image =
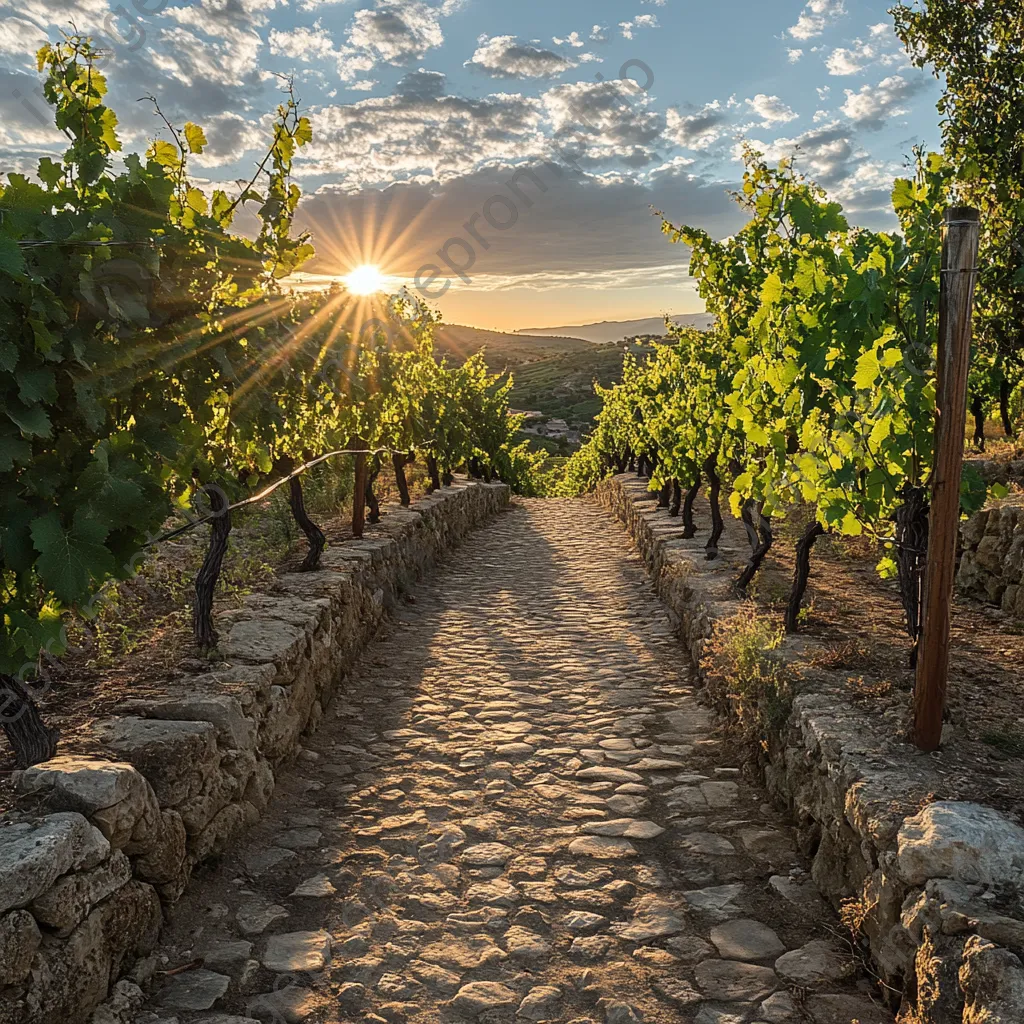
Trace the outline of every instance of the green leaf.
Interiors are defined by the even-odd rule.
[[[64,169],[62,165],[57,163],[47,156],[40,159],[37,172],[40,179],[48,186],[52,189],[56,188],[62,181],[64,177]]]
[[[781,298],[783,293],[783,286],[780,278],[777,273],[772,273],[765,279],[761,292],[761,301],[766,304],[771,305],[777,304]]]
[[[16,367],[18,360],[18,350],[14,343],[0,338],[0,371],[5,372],[12,372]]]
[[[299,119],[294,132],[294,137],[298,145],[301,146],[312,141],[313,136],[311,123],[308,117],[303,116]]]
[[[879,363],[875,351],[871,349],[863,353],[857,360],[855,373],[853,382],[855,387],[860,390],[869,390],[874,387],[880,371]]]
[[[46,366],[35,369],[26,369],[16,372],[15,376],[19,389],[19,398],[28,405],[38,402],[54,403],[57,399],[57,390],[54,372]]]
[[[188,121],[184,126],[183,133],[190,152],[196,154],[202,153],[204,148],[208,143],[203,130],[200,126]]]
[[[180,164],[180,152],[174,144],[165,140],[155,140],[150,146],[148,154],[151,159],[165,168],[177,168]]]
[[[31,437],[50,437],[52,432],[50,417],[45,409],[38,405],[25,405],[19,401],[13,400],[8,405],[6,412],[11,421],[15,423],[24,435]]]
[[[31,534],[34,547],[39,553],[36,568],[44,584],[64,604],[73,605],[91,596],[94,581],[100,582],[113,573],[114,559],[104,543],[109,530],[96,520],[77,514],[70,530],[65,530],[56,511],[52,511],[31,521]]]
[[[27,266],[21,250],[14,239],[6,236],[0,236],[0,272],[16,277],[24,275],[27,271]]]

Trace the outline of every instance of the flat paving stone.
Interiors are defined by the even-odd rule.
[[[749,961],[756,961],[778,956],[785,951],[785,947],[775,932],[765,924],[752,919],[743,918],[732,920],[716,926],[710,931],[710,939],[717,949],[720,956],[726,959]]]

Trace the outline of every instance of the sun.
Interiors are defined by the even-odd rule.
[[[357,295],[370,295],[386,290],[386,277],[377,266],[370,264],[365,264],[355,268],[342,279],[350,292]]]

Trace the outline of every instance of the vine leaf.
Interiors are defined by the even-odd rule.
[[[106,526],[86,515],[77,514],[70,530],[64,528],[55,510],[33,520],[30,527],[33,545],[39,553],[36,568],[45,585],[63,604],[72,605],[90,593],[92,580],[105,578],[114,572],[114,561],[104,542],[109,532]]]

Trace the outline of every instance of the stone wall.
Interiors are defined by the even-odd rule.
[[[1000,608],[1006,613],[1024,619],[1024,502],[1007,500],[973,515],[961,528],[961,556],[956,581],[958,592]]]
[[[791,713],[769,734],[767,748],[757,752],[772,799],[793,813],[817,885],[838,910],[847,905],[859,918],[864,951],[890,990],[902,994],[902,1007],[917,1024],[1020,1024],[1024,1015],[1024,830],[993,809],[975,804],[933,799],[948,785],[929,760],[894,739],[896,729],[877,725],[849,703],[846,673],[819,668],[824,645],[814,639],[796,635],[785,639],[779,655],[798,681]],[[717,626],[741,610],[732,586],[750,551],[741,526],[730,517],[717,561],[704,560],[704,537],[683,540],[681,523],[658,508],[644,481],[621,475],[601,484],[597,498],[624,522],[645,561],[695,663],[710,704],[727,705],[703,671],[707,644]]]
[[[0,817],[0,1024],[75,1024],[85,1020],[118,981],[112,1001],[131,1007],[140,977],[117,980],[155,945],[164,907],[180,897],[196,864],[225,850],[240,831],[258,819],[274,791],[275,771],[299,750],[302,734],[315,728],[353,659],[376,630],[395,597],[465,535],[509,503],[506,485],[458,482],[402,510],[390,510],[372,537],[329,547],[319,572],[278,575],[268,591],[245,598],[241,607],[218,614],[218,659],[206,674],[151,684],[84,736],[69,739],[61,756],[19,774],[20,809]],[[106,1008],[99,1009],[93,1024],[103,1024]]]

